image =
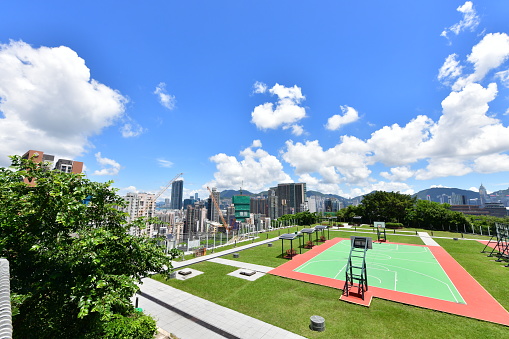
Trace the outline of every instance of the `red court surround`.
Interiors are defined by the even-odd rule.
[[[441,246],[432,246],[400,244],[404,245],[428,247],[451,280],[467,304],[462,304],[379,288],[370,286],[369,291],[375,297],[411,305],[431,309],[509,326],[509,312],[503,307],[450,255]],[[342,289],[345,281],[292,271],[317,255],[341,241],[350,239],[340,238],[335,238],[315,247],[307,252],[294,257],[286,263],[268,272],[270,274],[325,286]]]

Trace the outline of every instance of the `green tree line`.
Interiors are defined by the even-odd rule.
[[[495,223],[509,223],[509,217],[499,218],[491,216],[480,216],[466,215],[460,212],[452,211],[450,205],[424,200],[418,200],[410,195],[397,192],[375,191],[364,196],[362,202],[356,206],[348,206],[336,212],[334,216],[336,222],[360,222],[372,225],[375,221],[382,221],[388,223],[399,223],[405,226],[433,230],[441,230],[457,232],[493,234],[495,230]],[[317,213],[305,212],[283,216],[277,220],[294,220],[300,225],[311,225],[320,221],[324,217]]]

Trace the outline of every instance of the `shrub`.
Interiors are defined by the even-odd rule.
[[[393,229],[399,229],[404,228],[403,224],[401,223],[393,223],[387,222],[385,225],[386,228]]]
[[[136,312],[130,316],[115,315],[112,320],[106,323],[103,328],[103,332],[100,337],[106,339],[128,338],[133,339],[142,339],[153,338],[157,330],[156,322],[153,318],[140,312]]]

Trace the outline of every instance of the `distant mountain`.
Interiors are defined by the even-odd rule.
[[[470,199],[479,199],[480,197],[478,192],[456,188],[431,188],[420,191],[413,195],[417,197],[418,199],[427,200],[429,195],[430,201],[441,202],[440,196],[445,195],[450,197],[454,194],[457,195],[461,195],[465,196],[467,205]],[[362,196],[351,198],[347,198],[333,194],[326,194],[316,191],[309,190],[305,193],[307,197],[313,196],[317,196],[325,198],[333,198],[343,202],[345,205],[349,205],[356,201],[358,201]],[[235,195],[240,195],[240,190],[226,190],[221,192],[221,199],[230,199]],[[489,195],[493,196],[504,197],[509,196],[509,188],[507,189],[494,192]],[[243,189],[242,194],[249,196],[267,195],[267,190],[259,193],[253,193]],[[448,203],[448,198],[444,200]]]
[[[220,193],[220,198],[223,199],[230,199],[234,196],[237,195],[241,195],[240,192],[240,190],[225,190],[221,192]],[[250,192],[246,190],[242,190],[242,195],[250,196],[254,196],[259,195]]]
[[[338,195],[330,194],[326,194],[316,191],[307,191],[306,193],[306,197],[315,196],[317,196],[325,198],[333,198],[337,199],[341,201],[348,201],[353,199],[351,199],[345,198]]]
[[[426,189],[419,192],[413,195],[418,197],[418,199],[427,200],[429,195],[429,200],[436,202],[441,202],[440,196],[444,195],[450,197],[454,194],[457,195],[461,195],[465,196],[467,205],[470,199],[479,199],[480,197],[479,193],[470,190],[466,190],[455,188],[432,188]],[[444,202],[448,202],[447,198]]]

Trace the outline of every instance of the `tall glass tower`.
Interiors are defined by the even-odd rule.
[[[177,180],[172,183],[171,200],[170,208],[173,209],[178,209],[178,210],[182,209],[183,195],[183,180]]]

